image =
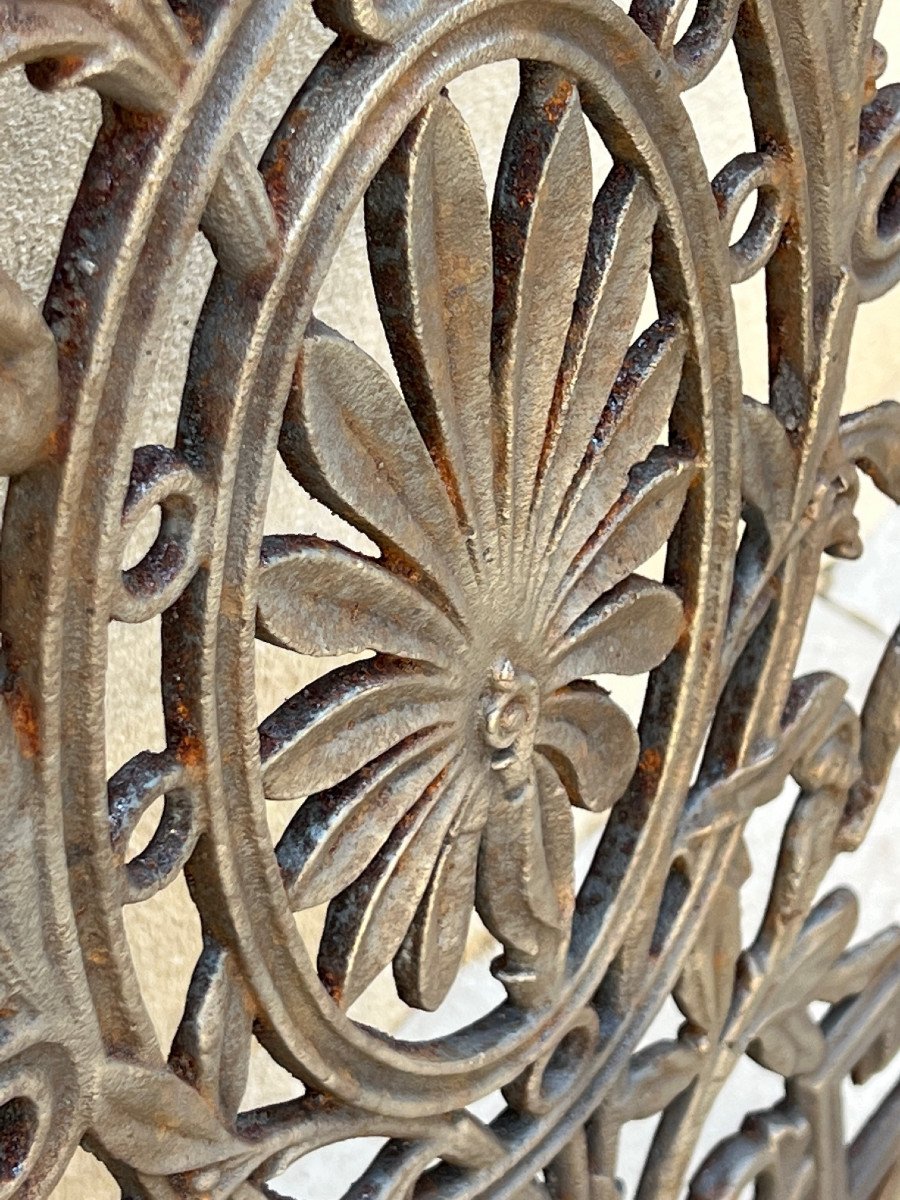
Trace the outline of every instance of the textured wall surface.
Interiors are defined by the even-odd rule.
[[[38,302],[44,294],[62,229],[98,119],[98,103],[91,93],[46,96],[33,92],[20,74],[0,79],[0,262]],[[873,627],[885,635],[897,619],[898,525],[870,488],[860,509],[871,545],[871,566],[832,569],[815,613],[803,665],[808,669],[824,666],[850,676],[856,701],[878,644]],[[199,942],[199,924],[183,890],[173,885],[153,905],[137,905],[129,913],[129,935],[161,1039],[172,1037]],[[140,749],[164,745],[157,684],[158,626],[114,628],[109,673],[109,768],[111,772]],[[193,322],[212,268],[211,254],[199,234],[191,261],[187,264],[176,316],[147,395],[141,442],[170,440]],[[849,409],[898,394],[900,295],[896,293],[862,312],[846,401]],[[341,252],[319,307],[321,316],[386,362],[386,351],[367,274],[359,220]],[[689,95],[710,174],[752,143],[734,60],[726,60],[704,86]],[[865,893],[862,932],[885,923],[898,908],[898,888],[889,874],[897,836],[900,799],[895,786],[863,851],[841,871]],[[497,158],[515,86],[515,68],[509,63],[460,81],[454,93],[482,148],[488,179]],[[260,151],[287,98],[305,75],[328,39],[312,19],[301,13],[293,40],[253,112],[245,138],[253,151]],[[766,356],[762,278],[736,289],[747,392],[761,397],[765,390]],[[286,475],[274,479],[269,522],[270,531],[333,531],[335,519],[299,494]],[[322,667],[264,646],[259,653],[260,707],[267,712]],[[88,1156],[80,1154],[57,1194],[66,1200],[98,1200],[117,1193]],[[376,1018],[380,1025],[397,1028],[404,1014],[394,995],[374,988],[360,1015]],[[900,3],[890,0],[879,34],[900,65]],[[278,1070],[262,1061],[252,1084],[260,1095],[286,1094]],[[317,1195],[314,1183],[298,1174],[291,1182],[298,1194]],[[737,1100],[741,1112],[755,1105],[745,1092]],[[753,849],[764,853],[767,838],[763,830]],[[720,1127],[729,1127],[729,1113],[718,1114]]]

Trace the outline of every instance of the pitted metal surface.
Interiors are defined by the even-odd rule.
[[[858,901],[847,888],[820,894],[833,860],[863,843],[900,739],[900,634],[889,644],[860,714],[829,671],[797,677],[797,658],[823,555],[855,557],[863,550],[854,510],[861,472],[900,501],[900,404],[840,416],[855,314],[900,278],[900,89],[883,85],[874,0],[635,0],[629,12],[607,0],[318,0],[315,13],[335,38],[287,107],[258,166],[240,134],[245,114],[284,46],[298,0],[16,0],[0,10],[0,68],[24,67],[35,88],[91,87],[103,98],[102,117],[41,313],[0,273],[0,471],[8,477],[0,551],[0,1197],[49,1195],[79,1144],[99,1157],[127,1198],[276,1196],[272,1180],[320,1148],[372,1137],[384,1142],[347,1196],[616,1200],[620,1136],[629,1122],[658,1117],[635,1200],[740,1200],[889,1200],[898,1184],[900,1110],[896,1088],[849,1147],[841,1126],[841,1086],[886,1070],[900,1043],[900,931],[853,943]],[[172,1044],[157,1037],[126,934],[126,909],[186,881],[204,940]],[[165,749],[145,749],[107,778],[105,705],[110,630],[159,621]],[[467,1026],[415,1043],[355,1020],[352,1006],[386,971],[407,1008],[442,1012],[476,927],[495,944],[496,1005]],[[144,391],[198,229],[217,262],[196,326],[172,444],[138,445]],[[317,302],[345,230],[359,212],[392,371],[320,317]],[[710,181],[684,99],[735,50],[757,142]],[[478,66],[518,59],[521,79],[491,196],[473,136],[447,88]],[[693,1166],[704,1123],[744,1055],[784,1080],[784,1096]],[[772,860],[768,909],[750,942],[740,934],[748,820],[793,782],[797,797]],[[731,288],[761,272],[767,280],[769,395],[744,396]],[[281,469],[353,534],[343,541],[265,522],[272,477]],[[256,645],[323,660],[321,674],[270,711],[257,711]],[[260,1108],[243,1102],[254,1041],[297,1081],[296,1098]],[[577,809],[605,816],[587,872],[576,872]],[[647,1029],[671,996],[684,1017],[676,1038],[647,1044]],[[593,182],[591,126],[613,163],[599,189]],[[625,677],[647,678],[639,715],[621,701]],[[755,216],[738,236],[740,209],[755,197]],[[491,1120],[472,1108],[499,1096]]]

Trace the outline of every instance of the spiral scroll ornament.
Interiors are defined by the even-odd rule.
[[[0,469],[8,479],[0,548],[0,1197],[50,1195],[79,1144],[99,1158],[125,1197],[275,1197],[279,1174],[325,1147],[382,1139],[347,1196],[615,1200],[620,1136],[629,1122],[659,1117],[636,1192],[638,1200],[762,1197],[874,1200],[897,1184],[896,1091],[848,1151],[835,1133],[841,1082],[884,1070],[900,1042],[900,937],[895,929],[851,947],[858,903],[849,889],[818,894],[835,856],[859,847],[879,805],[899,738],[900,642],[890,642],[860,715],[830,673],[794,677],[822,556],[862,551],[854,507],[862,474],[900,501],[900,406],[889,402],[841,419],[849,345],[859,304],[885,293],[900,273],[900,90],[882,82],[874,2],[821,5],[811,0],[607,0],[318,0],[314,13],[332,40],[277,122],[258,166],[241,133],[248,110],[292,32],[299,0],[19,0],[0,13],[0,63],[45,91],[84,85],[102,97],[102,116],[41,313],[0,273]],[[172,1042],[157,1036],[125,927],[128,908],[186,883],[203,942]],[[159,622],[165,748],[146,748],[108,777],[105,714],[110,631]],[[198,230],[217,261],[195,328],[175,433],[168,444],[138,445],[147,383]],[[475,937],[492,942],[496,1005],[466,1025],[413,1042],[370,1027],[353,1008],[386,976],[405,1009],[444,1013]],[[757,144],[709,180],[685,99],[730,54],[741,68]],[[380,361],[322,317],[322,292],[344,236],[359,216],[389,361]],[[453,89],[470,71],[517,59],[518,89],[493,188]],[[793,779],[799,789],[773,869],[768,908],[752,941],[740,931],[746,823]],[[702,1124],[744,1055],[785,1080],[785,1096],[693,1166]],[[744,397],[731,287],[762,272],[767,280],[770,393]],[[258,647],[319,662],[313,678],[269,711],[258,711]],[[267,523],[267,502],[279,471],[317,502],[335,536]],[[260,1048],[297,1084],[290,1100],[248,1105],[248,1064]],[[671,996],[684,1018],[674,1039],[647,1042],[647,1029]],[[578,812],[604,815],[593,857],[578,862]],[[157,531],[133,562],[127,549],[153,513]],[[604,181],[593,181],[592,138],[612,160]],[[624,702],[626,677],[646,683],[636,712]],[[134,834],[155,811],[157,824],[137,853]],[[741,207],[756,198],[753,220],[736,236]]]

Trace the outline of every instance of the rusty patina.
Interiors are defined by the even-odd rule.
[[[900,278],[900,86],[879,84],[886,58],[874,39],[877,0],[635,0],[629,13],[609,0],[317,0],[316,13],[335,38],[284,113],[258,166],[241,136],[245,112],[278,57],[300,0],[19,0],[0,11],[0,68],[24,66],[36,88],[93,87],[104,109],[42,314],[0,273],[0,471],[8,477],[0,552],[0,1196],[49,1196],[79,1144],[100,1158],[127,1198],[272,1197],[271,1180],[321,1147],[372,1137],[386,1141],[346,1196],[615,1200],[620,1134],[629,1122],[657,1117],[636,1200],[738,1200],[750,1186],[771,1200],[889,1200],[897,1186],[897,1089],[848,1148],[840,1126],[840,1086],[886,1069],[900,1042],[900,937],[896,929],[853,946],[858,902],[846,888],[818,895],[835,856],[859,848],[878,806],[899,739],[900,650],[894,637],[859,715],[834,674],[794,675],[822,557],[862,551],[854,510],[861,472],[900,500],[900,406],[890,401],[840,419],[856,311]],[[126,935],[124,910],[186,879],[204,941],[172,1045],[159,1044]],[[160,620],[165,750],[144,750],[107,779],[104,707],[110,629]],[[407,1008],[441,1011],[463,964],[475,913],[496,945],[497,1006],[465,1028],[409,1043],[358,1023],[347,1009],[388,969]],[[174,439],[135,449],[147,378],[198,229],[218,263],[196,325]],[[393,375],[316,313],[319,295],[345,230],[359,212]],[[683,99],[734,48],[757,142],[710,181]],[[520,83],[491,200],[473,139],[447,88],[478,66],[519,59]],[[745,945],[740,922],[747,821],[793,779],[797,786],[759,932]],[[691,1167],[705,1120],[745,1054],[784,1080],[784,1097]],[[743,396],[731,287],[764,271],[768,296],[770,394]],[[281,468],[351,529],[353,545],[264,524],[271,479]],[[342,661],[269,713],[257,713],[255,644]],[[243,1106],[253,1039],[296,1081],[300,1097],[264,1109]],[[576,885],[576,808],[605,815],[592,860]],[[670,996],[685,1018],[673,1040],[641,1044]],[[638,720],[619,704],[623,676],[648,677]],[[158,511],[158,534],[136,563],[125,561],[128,541]],[[602,187],[592,185],[591,125],[613,161]],[[155,803],[161,815],[148,844],[132,850],[134,830]],[[311,952],[294,916],[322,912]],[[277,839],[266,824],[266,804],[288,806]],[[738,211],[755,196],[756,216],[735,241]],[[491,1120],[471,1107],[494,1095]]]

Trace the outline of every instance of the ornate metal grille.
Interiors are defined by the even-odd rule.
[[[367,1136],[386,1140],[349,1196],[614,1200],[618,1138],[628,1122],[660,1114],[636,1197],[663,1200],[683,1194],[703,1121],[744,1054],[785,1079],[784,1098],[714,1150],[689,1183],[693,1199],[864,1200],[898,1195],[897,1089],[849,1149],[843,1144],[840,1087],[884,1069],[900,1042],[900,934],[895,930],[850,949],[857,903],[846,889],[818,896],[832,859],[861,845],[899,740],[900,640],[890,643],[860,716],[833,674],[793,677],[822,554],[856,556],[858,471],[900,500],[900,405],[839,417],[856,309],[900,277],[900,85],[881,87],[874,1],[698,0],[635,0],[629,13],[607,0],[322,0],[315,11],[337,36],[288,108],[257,170],[238,132],[246,106],[278,55],[297,0],[8,0],[0,16],[0,65],[25,65],[35,87],[91,86],[103,97],[102,124],[69,220],[42,318],[7,276],[0,277],[0,470],[11,477],[2,518],[0,767],[0,1197],[48,1195],[80,1142],[104,1162],[127,1197],[265,1197],[287,1165],[325,1146]],[[129,952],[122,911],[185,877],[205,942],[172,1048],[158,1044]],[[161,618],[165,751],[141,753],[106,781],[103,684],[110,624]],[[497,943],[503,1002],[466,1029],[412,1044],[363,1026],[345,1011],[388,966],[407,1006],[437,1010],[457,977],[474,911]],[[219,261],[196,328],[174,444],[134,447],[149,355],[162,334],[188,245],[200,227]],[[374,288],[399,383],[315,314],[318,294],[346,225],[361,205]],[[683,99],[734,44],[757,144],[709,182]],[[518,58],[522,75],[491,205],[474,145],[446,86],[480,64]],[[758,935],[743,947],[739,922],[747,820],[793,777],[798,785]],[[295,531],[265,533],[266,500],[277,456],[305,490],[369,539],[366,553]],[[731,285],[766,272],[771,388],[766,402],[742,397]],[[254,676],[255,639],[309,655],[352,657],[258,720]],[[302,1084],[298,1099],[247,1111],[242,1105],[253,1039]],[[584,881],[575,887],[573,806],[609,815]],[[616,676],[650,674],[638,729],[616,702]],[[672,994],[685,1019],[676,1039],[641,1045],[650,1021]],[[144,558],[123,570],[127,538],[155,508],[160,532]],[[592,188],[589,124],[614,160],[600,191]],[[128,850],[140,817],[165,797],[150,844]],[[266,823],[266,801],[284,801],[291,816],[277,841]],[[294,914],[323,908],[312,956]],[[755,217],[732,245],[738,209],[755,195]],[[480,1120],[471,1105],[502,1091],[499,1115]],[[659,580],[637,573],[667,546]],[[649,284],[657,313],[640,328]]]

